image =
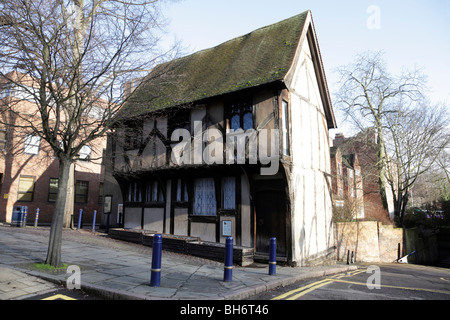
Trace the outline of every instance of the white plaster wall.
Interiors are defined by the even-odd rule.
[[[160,233],[164,232],[163,231],[164,217],[164,208],[145,208],[144,211],[144,230],[153,231]]]
[[[195,222],[191,223],[191,236],[194,237],[200,237],[203,241],[216,242],[216,224],[214,223],[198,223]]]
[[[142,169],[147,169],[161,167],[166,164],[166,148],[164,144],[157,136],[153,136],[148,142],[144,149],[140,163]],[[143,135],[143,139],[146,140],[154,128],[156,123],[156,128],[163,136],[167,136],[167,117],[160,117],[155,119],[151,119],[144,123]]]
[[[143,169],[147,169],[161,167],[166,164],[166,148],[162,141],[154,135],[146,146],[142,155],[141,165]]]
[[[165,217],[165,228],[164,233],[166,234],[170,234],[170,222],[171,196],[171,180],[169,179],[166,184],[166,198],[165,208],[167,213]]]
[[[186,236],[188,235],[188,209],[186,208],[175,208],[174,211],[174,233],[175,235]]]
[[[290,183],[291,187],[290,194],[293,205],[292,210],[292,226],[293,260],[302,266],[309,257],[323,253],[334,245],[334,239],[332,225],[332,215],[331,192],[328,186],[326,174],[330,172],[328,133],[323,105],[320,97],[320,93],[308,43],[305,38],[298,60],[290,90],[291,123],[300,125],[291,125],[292,135],[292,159],[293,165]]]
[[[140,208],[126,208],[124,228],[127,229],[141,229],[141,223],[142,209]]]
[[[242,246],[252,247],[251,219],[250,193],[248,181],[245,175],[242,175],[241,178],[241,238],[241,242]]]
[[[191,111],[191,133],[193,136],[193,141],[191,145],[191,164],[203,164],[203,145],[202,141],[203,137],[203,126],[202,128],[203,123],[202,121],[206,115],[206,107],[199,107]],[[200,121],[200,123],[195,123],[196,121]]]

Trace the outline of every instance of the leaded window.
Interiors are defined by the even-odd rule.
[[[249,102],[239,102],[231,104],[229,112],[230,112],[229,116],[230,124],[230,129],[236,130],[237,129],[242,129],[245,131],[249,129],[253,129],[253,105]]]
[[[194,187],[194,197],[193,214],[201,216],[216,216],[216,205],[215,184],[213,178],[203,178],[195,180]]]
[[[234,177],[226,177],[222,179],[222,208],[226,210],[235,210],[236,208],[236,178]]]

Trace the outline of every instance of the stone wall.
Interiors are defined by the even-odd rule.
[[[394,262],[398,257],[398,245],[403,243],[402,238],[402,229],[393,228],[393,226],[384,225],[379,222],[373,221],[365,221],[363,222],[346,222],[336,223],[336,234],[337,256],[337,261],[346,261],[348,252],[354,253],[354,258],[356,262],[385,263]]]
[[[406,229],[406,254],[409,254],[407,258],[408,263],[420,264],[425,265],[434,265],[438,264],[439,260],[439,256],[438,243],[437,233],[433,230],[426,229],[422,229],[415,227],[414,228]]]

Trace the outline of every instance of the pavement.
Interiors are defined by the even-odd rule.
[[[268,264],[253,264],[247,267],[233,266],[232,282],[224,282],[224,264],[219,262],[176,253],[163,251],[162,258],[161,283],[159,287],[150,287],[152,249],[145,246],[112,239],[103,233],[86,230],[63,230],[62,260],[69,268],[56,271],[47,271],[36,269],[34,264],[43,262],[46,258],[49,231],[48,227],[33,227],[19,228],[0,223],[0,300],[22,300],[66,286],[75,284],[78,278],[82,290],[105,300],[242,300],[278,287],[289,285],[301,280],[325,276],[357,269],[358,265],[336,264],[328,266],[304,267],[277,266],[275,275],[268,275]],[[81,270],[77,275],[73,270]]]

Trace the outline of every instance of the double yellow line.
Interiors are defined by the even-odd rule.
[[[54,295],[40,300],[77,300],[77,299],[60,294],[58,294]]]
[[[363,269],[333,276],[320,281],[315,282],[305,286],[288,292],[274,298],[271,300],[296,300],[300,298],[310,292],[334,282],[337,282],[350,284],[367,286],[367,283],[356,282],[352,281],[342,280],[342,278],[354,276],[358,274],[366,272],[367,269]],[[407,290],[418,291],[425,291],[430,292],[450,295],[450,291],[420,288],[414,288],[397,286],[383,285],[381,287]]]
[[[327,285],[330,284],[343,277],[353,276],[357,274],[365,272],[367,270],[358,270],[350,272],[343,274],[336,275],[332,277],[319,281],[310,284],[300,288],[293,290],[281,295],[274,298],[271,300],[296,300],[310,292]]]
[[[317,289],[321,287],[329,284],[333,282],[333,280],[327,278],[321,281],[315,282],[306,286],[293,290],[281,295],[274,298],[271,300],[296,300],[301,297],[308,293]]]

